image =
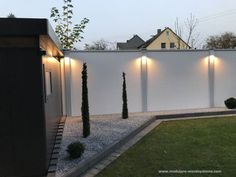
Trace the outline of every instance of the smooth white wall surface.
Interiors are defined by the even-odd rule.
[[[215,106],[218,107],[224,106],[224,102],[227,98],[231,97],[235,97],[236,99],[236,51],[215,51],[215,94],[214,92],[215,100]]]
[[[199,51],[200,52],[192,51],[188,51],[181,52],[175,51],[177,52],[149,52],[147,55],[150,60],[148,64],[148,111],[169,110],[177,109],[200,108],[204,108],[209,107],[209,96],[208,73],[208,58],[209,52]]]
[[[122,72],[126,72],[128,98],[129,112],[141,112],[141,91],[140,68],[140,52],[77,52],[73,52],[68,55],[71,59],[71,89],[72,115],[76,116],[81,114],[80,107],[81,109],[81,79],[82,63],[86,61],[88,68],[88,86],[89,98],[90,114],[100,114],[121,113],[122,109]]]
[[[71,58],[71,80],[69,96],[71,97],[71,108],[73,117],[81,114],[81,77],[82,63],[86,62],[88,66],[88,84],[89,98],[90,114],[94,115],[99,114],[121,113],[122,109],[122,72],[126,72],[127,76],[128,107],[130,112],[141,112],[143,107],[142,95],[147,95],[147,111],[172,110],[194,108],[206,108],[210,107],[210,92],[214,93],[214,106],[219,107],[224,106],[224,100],[231,96],[236,97],[236,50],[229,51],[219,50],[213,52],[216,58],[214,65],[214,76],[212,80],[209,76],[209,61],[210,51],[204,50],[172,51],[96,51],[86,51],[70,52],[65,55]],[[141,59],[144,54],[147,58],[147,82],[142,82],[141,71]],[[147,93],[143,94],[141,83],[147,83]],[[210,91],[210,83],[213,83],[213,90]]]

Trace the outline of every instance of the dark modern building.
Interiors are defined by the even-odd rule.
[[[0,133],[0,177],[19,176],[42,176],[46,174],[48,168],[57,130],[57,125],[62,117],[61,84],[60,73],[60,58],[64,55],[60,50],[60,45],[50,25],[46,19],[30,19],[8,18],[2,18],[0,21],[0,86],[0,120],[1,124]]]

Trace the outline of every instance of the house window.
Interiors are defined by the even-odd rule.
[[[170,43],[170,48],[172,48],[170,49],[175,48],[175,43]]]
[[[169,36],[170,32],[168,31],[166,31],[166,35]]]
[[[47,72],[45,73],[45,77],[46,91],[46,96],[48,96],[52,94],[52,79],[51,72]]]
[[[161,43],[161,48],[164,49],[166,48],[166,43]]]

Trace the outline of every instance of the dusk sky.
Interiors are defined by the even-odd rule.
[[[110,0],[102,0],[98,1],[94,0],[73,0],[75,16],[73,20],[76,24],[84,17],[91,19],[83,35],[85,39],[78,45],[80,49],[83,49],[84,43],[90,43],[100,39],[104,39],[111,42],[124,42],[135,34],[137,34],[145,40],[149,39],[151,35],[155,34],[158,28],[171,27],[174,31],[174,23],[177,16],[180,22],[184,25],[184,21],[189,17],[191,13],[197,17],[199,21],[196,31],[200,32],[200,39],[203,43],[205,38],[209,35],[219,34],[226,31],[230,31],[236,33],[236,25],[235,21],[236,15],[236,0],[200,0],[196,1],[188,0],[168,1],[158,0]],[[16,17],[33,18],[46,18],[50,19],[50,8],[54,6],[61,8],[63,0],[42,0],[38,1],[32,0],[9,0],[5,1],[1,0],[0,7],[0,16],[5,18],[11,11]],[[53,27],[54,23],[50,20]]]

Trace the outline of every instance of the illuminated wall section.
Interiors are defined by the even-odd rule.
[[[128,100],[129,112],[141,112],[141,86],[140,63],[140,58],[141,56],[139,52],[119,52],[121,53],[113,52],[72,52],[67,56],[71,58],[71,102],[72,116],[80,115],[81,103],[81,77],[82,63],[86,61],[88,68],[88,86],[89,98],[90,114],[101,114],[120,113],[122,110],[122,72],[126,73],[127,84]]]
[[[126,72],[127,76],[128,108],[130,112],[139,112],[169,110],[190,109],[199,108],[220,107],[224,106],[224,100],[232,96],[236,97],[236,82],[234,82],[236,73],[236,61],[234,57],[236,56],[236,51],[191,50],[177,51],[141,51],[89,51],[70,52],[66,55],[71,58],[65,65],[69,64],[71,69],[70,76],[70,87],[67,98],[71,100],[71,112],[73,116],[80,115],[81,101],[81,71],[83,62],[86,62],[88,66],[88,83],[90,114],[100,114],[121,113],[122,107],[122,72]]]
[[[148,111],[169,110],[181,109],[196,108],[205,108],[209,107],[208,67],[208,63],[207,58],[210,52],[183,51],[185,52],[149,52],[148,57],[150,61],[148,68]]]

